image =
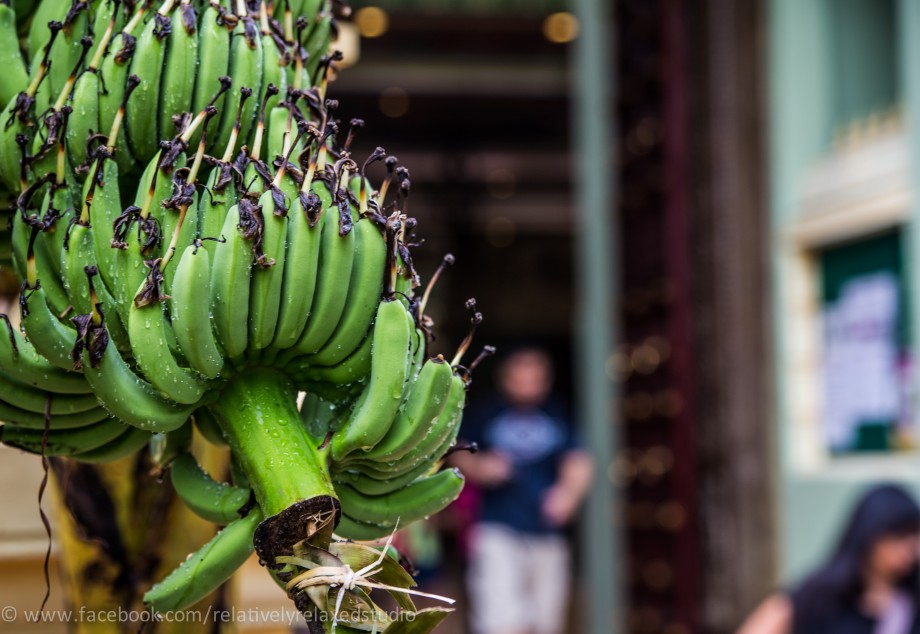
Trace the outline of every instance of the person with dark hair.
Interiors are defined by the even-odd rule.
[[[573,519],[593,479],[593,461],[588,452],[579,447],[565,411],[552,398],[553,367],[550,357],[542,348],[529,347],[513,350],[498,367],[498,396],[465,414],[461,434],[464,440],[478,443],[480,450],[477,454],[455,453],[453,461],[480,492],[482,509],[470,535],[470,563],[467,577],[471,607],[471,621],[475,634],[558,634],[563,633],[570,581],[570,551],[563,530]]]
[[[740,634],[920,634],[920,567],[917,562],[920,545],[920,506],[904,488],[894,485],[881,485],[871,489],[859,500],[834,551],[824,563],[792,592],[773,595],[764,601],[738,630]]]

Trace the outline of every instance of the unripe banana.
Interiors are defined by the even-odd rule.
[[[112,247],[114,232],[113,227],[116,220],[122,213],[121,197],[118,166],[116,160],[100,158],[103,162],[102,180],[97,184],[92,206],[89,211],[90,222],[92,229],[95,260],[98,266],[101,278],[109,295],[113,295],[113,304],[112,308],[117,310],[118,304],[114,297],[118,292],[117,279],[117,252]]]
[[[373,336],[373,324],[372,329],[365,337],[359,348],[343,361],[334,366],[312,366],[301,357],[288,367],[290,372],[309,387],[315,384],[327,384],[348,386],[364,379],[370,371]]]
[[[324,186],[316,189],[323,206],[322,213],[326,218],[322,228],[319,263],[317,269],[317,281],[309,316],[300,339],[281,359],[316,353],[329,338],[339,321],[346,303],[350,278],[355,256],[355,237],[350,225],[352,219],[333,202],[328,192],[323,192]],[[344,200],[343,205],[347,208],[348,203]]]
[[[94,366],[88,352],[84,352],[84,374],[88,383],[104,407],[115,417],[131,425],[143,430],[156,433],[173,431],[185,424],[194,408],[190,406],[181,406],[171,401],[164,400],[156,389],[132,371],[114,345],[108,344],[100,361]]]
[[[191,453],[181,453],[171,463],[171,480],[177,494],[190,509],[199,516],[218,525],[225,525],[240,517],[240,512],[249,503],[251,494],[249,490],[217,482],[206,473]]]
[[[248,558],[253,552],[253,535],[262,518],[261,510],[256,506],[246,517],[237,519],[230,523],[205,545],[186,560],[176,569],[144,595],[144,603],[153,611],[163,613],[185,609],[200,600],[223,584]]]
[[[352,270],[346,307],[335,330],[323,347],[309,358],[309,363],[324,366],[335,365],[350,355],[361,343],[368,330],[383,290],[386,258],[386,245],[381,231],[370,219],[362,218],[355,223],[354,230],[356,243],[354,265]]]
[[[27,308],[22,317],[22,325],[26,334],[38,353],[54,365],[65,370],[73,370],[73,361],[70,354],[76,338],[76,331],[68,325],[61,322],[49,306],[46,296],[44,286],[27,293],[26,304]]]
[[[331,454],[334,460],[340,461],[351,452],[370,449],[385,436],[401,402],[403,385],[407,378],[409,342],[412,330],[412,319],[401,302],[394,300],[383,300],[378,307],[373,335],[373,347],[371,373],[368,383],[357,402],[353,413],[340,431],[333,436]]]
[[[13,396],[15,393],[15,403],[18,408],[38,414],[44,414],[48,405],[48,398],[51,393],[28,386],[3,373],[0,373],[0,386],[3,392],[0,396],[4,400],[14,400]],[[58,394],[51,400],[50,413],[54,415],[68,415],[85,413],[98,408],[98,402],[93,394],[78,394],[74,395]],[[19,423],[28,428],[30,425]],[[93,422],[100,420],[96,418]]]
[[[168,37],[172,26],[168,13],[172,10],[172,2],[166,1],[163,5],[146,24],[137,39],[137,49],[141,53],[134,55],[131,65],[131,74],[135,75],[141,80],[139,86],[127,104],[126,113],[126,127],[127,137],[134,156],[142,161],[156,153],[159,139],[158,120],[157,116],[160,92],[160,83],[163,69]]]
[[[67,144],[71,164],[75,169],[86,164],[90,157],[86,147],[93,135],[101,132],[99,124],[99,95],[102,89],[99,79],[99,69],[109,43],[115,34],[115,30],[121,15],[120,2],[101,2],[102,6],[96,9],[95,35],[92,45],[87,53],[90,61],[85,71],[80,74],[76,82],[71,101],[78,108],[77,114],[68,120],[67,131]]]
[[[192,405],[200,401],[206,389],[206,384],[194,371],[180,366],[170,351],[166,331],[169,326],[166,318],[164,302],[157,300],[140,300],[150,293],[150,282],[144,282],[138,290],[135,301],[130,310],[128,324],[128,328],[132,352],[138,366],[150,383],[159,390],[163,399],[171,399],[181,404]],[[158,263],[151,272],[151,277],[159,276]]]
[[[69,77],[74,69],[75,65],[84,53],[81,40],[87,32],[88,26],[88,4],[80,3],[72,3],[70,7],[59,6],[59,11],[63,10],[63,15],[58,14],[63,26],[60,36],[55,39],[50,54],[51,67],[49,72],[47,90],[42,92],[36,103],[39,112],[44,112],[62,92]],[[58,5],[67,5],[62,2]]]
[[[38,354],[32,344],[24,339],[21,334],[10,326],[7,317],[3,315],[4,324],[0,325],[0,331],[4,330],[5,324],[5,333],[0,332],[0,371],[20,382],[47,391],[68,394],[85,394],[93,391],[83,376],[72,372],[68,372],[54,365]]]
[[[198,65],[201,71],[197,73],[191,112],[202,112],[222,86],[220,78],[229,75],[230,34],[219,3],[209,3],[202,15],[199,28]],[[222,114],[225,109],[226,96],[221,92],[213,104]],[[190,139],[190,143],[197,144],[200,138],[200,132],[196,132]]]
[[[336,488],[344,513],[355,520],[379,527],[382,532],[380,536],[386,535],[398,525],[405,525],[433,514],[439,511],[456,498],[463,486],[464,478],[456,469],[449,469],[413,483],[394,492],[379,496],[370,496],[362,495],[348,485],[339,483]],[[350,536],[342,533],[340,526],[339,531],[344,536]]]
[[[148,3],[138,1],[136,10],[124,27],[112,40],[110,52],[103,60],[99,72],[101,83],[105,90],[99,93],[99,130],[104,131],[112,130],[119,112],[124,104],[129,74],[137,45],[136,31],[147,13]],[[131,170],[136,162],[122,126],[117,126],[115,135],[111,135],[107,142],[109,146],[120,148],[116,156],[120,170],[125,173]]]
[[[44,413],[26,410],[0,399],[0,420],[22,430],[43,430],[46,424]],[[65,430],[73,430],[92,426],[99,422],[110,418],[106,411],[99,407],[95,407],[87,411],[71,414],[57,414],[52,416],[50,427],[54,429]],[[54,400],[52,395],[52,405]]]
[[[362,457],[381,462],[397,460],[417,446],[433,429],[434,423],[444,409],[448,402],[452,384],[452,371],[449,364],[441,358],[427,360],[411,388],[409,398],[383,439]]]
[[[435,462],[426,462],[400,476],[388,477],[363,471],[336,471],[333,475],[333,482],[347,484],[363,495],[376,496],[388,494],[404,487],[418,479],[427,475],[435,468]]]
[[[305,209],[299,199],[291,203],[290,219],[291,227],[287,235],[287,251],[281,296],[280,313],[273,346],[278,349],[285,349],[294,345],[300,337],[308,320],[314,298],[321,247],[321,238],[328,214],[324,207],[318,205],[316,209]],[[320,197],[320,189],[325,190],[325,186],[317,183],[312,192]]]
[[[209,297],[211,285],[211,272],[210,257],[207,250],[197,244],[186,247],[178,262],[173,287],[171,322],[179,346],[192,368],[207,378],[212,379],[219,376],[224,366],[223,354],[218,345],[211,326]]]
[[[130,426],[127,431],[113,440],[99,447],[69,456],[74,460],[91,463],[106,463],[121,459],[137,452],[147,445],[151,437],[150,433]]]
[[[256,212],[245,205],[252,205],[243,198],[239,204],[233,205],[226,216],[222,234],[226,238],[226,242],[216,244],[211,276],[210,306],[219,344],[231,360],[239,357],[245,352],[248,342],[248,319],[250,286],[249,282],[252,265],[252,246],[243,235],[240,226],[240,203],[244,205],[244,214],[251,216]]]
[[[89,426],[66,429],[51,428],[48,432],[38,429],[26,429],[8,424],[0,428],[0,440],[5,444],[35,453],[41,453],[46,456],[67,456],[96,449],[114,440],[129,431],[130,427],[119,421],[112,419],[107,419]]]
[[[250,15],[244,11],[239,17],[231,37],[228,75],[233,79],[230,95],[239,94],[242,88],[249,88],[256,97],[261,93],[263,65],[262,40],[258,26]],[[242,109],[238,112],[233,109],[225,109],[214,143],[215,147],[222,148],[228,143],[238,115],[240,128],[239,137],[247,140],[253,127],[257,108],[256,99],[250,99],[244,103]],[[243,3],[239,2],[239,6],[243,9]]]
[[[158,139],[173,137],[176,133],[172,116],[187,112],[198,112],[204,108],[193,110],[193,102],[198,66],[198,50],[199,38],[196,12],[189,0],[182,0],[181,4],[171,13],[171,26],[162,73],[159,107]]]
[[[3,70],[4,75],[3,80],[0,84],[0,109],[5,108],[16,96],[20,92],[26,89],[29,81],[24,60],[19,48],[19,40],[16,27],[16,14],[12,7],[6,4],[0,4],[0,66]]]
[[[293,204],[293,200],[286,201],[287,196],[278,188],[280,181],[276,179],[276,183],[262,194],[259,200],[263,226],[261,241],[262,257],[252,272],[249,314],[249,337],[248,344],[251,350],[256,351],[261,350],[271,343],[275,335],[285,267],[286,249],[285,243],[289,223],[286,205]],[[283,178],[284,172],[278,171]]]

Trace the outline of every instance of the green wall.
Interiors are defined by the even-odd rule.
[[[841,126],[904,99],[907,103],[907,120],[920,118],[910,113],[920,107],[916,80],[909,72],[920,73],[920,51],[909,51],[909,47],[920,48],[920,2],[908,0],[890,4],[873,0],[770,0],[767,15],[770,231],[773,284],[773,323],[775,378],[775,441],[779,584],[787,584],[800,576],[831,548],[852,501],[866,485],[879,480],[900,481],[916,486],[920,479],[920,462],[915,454],[865,459],[833,459],[827,466],[807,470],[793,461],[792,430],[795,423],[788,386],[791,305],[788,299],[793,273],[789,233],[801,210],[799,198],[809,168],[832,150],[834,136]],[[909,279],[920,279],[915,253],[920,252],[920,237],[911,232],[906,255]],[[913,289],[911,319],[917,320],[919,294]],[[912,148],[920,148],[920,138],[915,125],[911,134]],[[901,59],[917,60],[910,69]],[[912,321],[910,331],[919,332],[916,321]]]

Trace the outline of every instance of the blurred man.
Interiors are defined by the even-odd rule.
[[[498,369],[498,398],[478,409],[473,408],[464,416],[463,439],[477,443],[481,451],[475,454],[457,453],[454,459],[471,484],[481,489],[482,510],[471,536],[468,580],[474,634],[557,634],[563,631],[571,581],[570,552],[563,530],[574,517],[592,479],[593,463],[588,453],[576,445],[574,431],[559,405],[550,399],[554,371],[548,353],[538,348],[522,348],[510,354]]]

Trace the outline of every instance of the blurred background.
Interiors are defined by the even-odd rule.
[[[474,346],[539,343],[553,354],[558,399],[567,404],[598,469],[586,514],[567,532],[577,554],[568,631],[681,634],[731,632],[768,593],[795,580],[826,554],[855,495],[876,480],[919,484],[913,335],[920,329],[915,192],[920,151],[920,5],[910,0],[643,0],[568,3],[562,0],[352,0],[353,17],[341,26],[346,65],[332,89],[343,119],[360,116],[368,123],[354,146],[359,157],[380,144],[411,170],[410,213],[420,219],[416,266],[428,278],[448,251],[458,262],[441,278],[430,308],[441,334],[434,351],[450,356],[467,331],[466,298],[475,296],[485,317]],[[18,483],[0,494],[0,594],[39,604],[44,535],[32,497],[41,476],[38,461],[4,448],[0,453],[0,481]],[[406,544],[424,569],[423,588],[458,596],[461,608],[440,631],[466,633],[464,532],[471,510],[452,508]],[[236,586],[239,605],[284,605],[283,598],[253,561]],[[495,364],[487,362],[474,374],[473,401],[491,394]],[[287,631],[275,624],[240,623],[242,631]]]

